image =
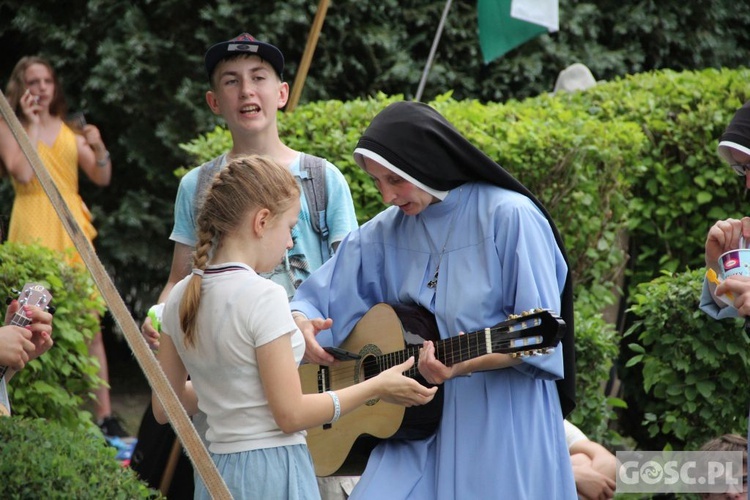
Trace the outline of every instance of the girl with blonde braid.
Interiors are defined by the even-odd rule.
[[[436,392],[401,374],[415,363],[413,358],[362,383],[333,393],[303,394],[297,369],[305,350],[305,342],[292,317],[285,292],[281,286],[257,274],[273,269],[292,245],[291,232],[296,223],[300,207],[299,187],[290,172],[265,156],[245,156],[234,159],[215,178],[198,214],[198,237],[192,273],[177,284],[166,302],[163,319],[163,334],[157,358],[189,415],[201,410],[207,414],[209,451],[234,498],[320,498],[313,467],[302,430],[331,422],[374,397],[405,406],[428,403]],[[152,400],[156,420],[164,424],[168,417],[155,395]],[[209,498],[207,490],[198,483],[194,498]]]

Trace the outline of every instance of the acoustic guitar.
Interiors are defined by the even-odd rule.
[[[36,283],[27,283],[19,293],[18,301],[21,306],[28,305],[33,306],[37,306],[45,310],[49,308],[52,297],[45,287]],[[0,416],[6,416],[10,414],[10,407],[4,377],[8,367],[6,366],[0,366]],[[31,323],[31,319],[27,317],[21,307],[14,314],[9,323],[9,324],[24,327]]]
[[[514,316],[493,327],[440,340],[435,318],[430,312],[419,306],[398,304],[392,305],[381,303],[371,308],[358,322],[338,351],[353,359],[340,362],[333,367],[304,363],[299,369],[303,393],[310,394],[341,389],[371,378],[413,356],[418,360],[418,350],[426,339],[435,342],[435,357],[447,366],[491,353],[502,353],[518,356],[545,354],[557,345],[565,332],[565,322],[558,316],[547,310],[540,309]],[[335,422],[307,430],[307,443],[314,462],[316,476],[330,476],[342,466],[356,440],[361,436],[370,436],[380,439],[422,439],[434,433],[441,418],[443,402],[442,385],[432,401],[426,405],[409,408],[373,399]],[[405,374],[429,386],[421,376],[416,362]]]

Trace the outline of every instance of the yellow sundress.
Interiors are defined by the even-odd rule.
[[[37,243],[48,248],[61,251],[73,248],[72,261],[82,262],[80,255],[75,251],[74,246],[53,206],[36,176],[29,183],[21,184],[11,178],[15,194],[8,232],[8,241],[26,244]],[[78,155],[75,135],[71,129],[63,123],[60,131],[51,148],[41,140],[37,144],[37,150],[42,161],[45,165],[84,235],[91,241],[96,237],[97,232],[92,223],[92,218],[90,213],[78,192]]]

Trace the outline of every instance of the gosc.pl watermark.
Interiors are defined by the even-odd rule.
[[[617,465],[616,492],[621,493],[735,493],[743,491],[743,453],[738,451],[725,452],[711,451],[616,451]]]

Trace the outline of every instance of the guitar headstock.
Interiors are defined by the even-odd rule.
[[[36,283],[27,283],[19,293],[18,291],[18,300],[21,306],[27,305],[36,306],[44,310],[52,309],[50,305],[52,297],[48,290],[43,285]]]
[[[536,309],[516,315],[512,315],[506,320],[491,328],[492,352],[509,354],[514,357],[519,357],[544,354],[548,353],[560,342],[566,331],[566,325],[563,319],[549,310],[543,309]]]

